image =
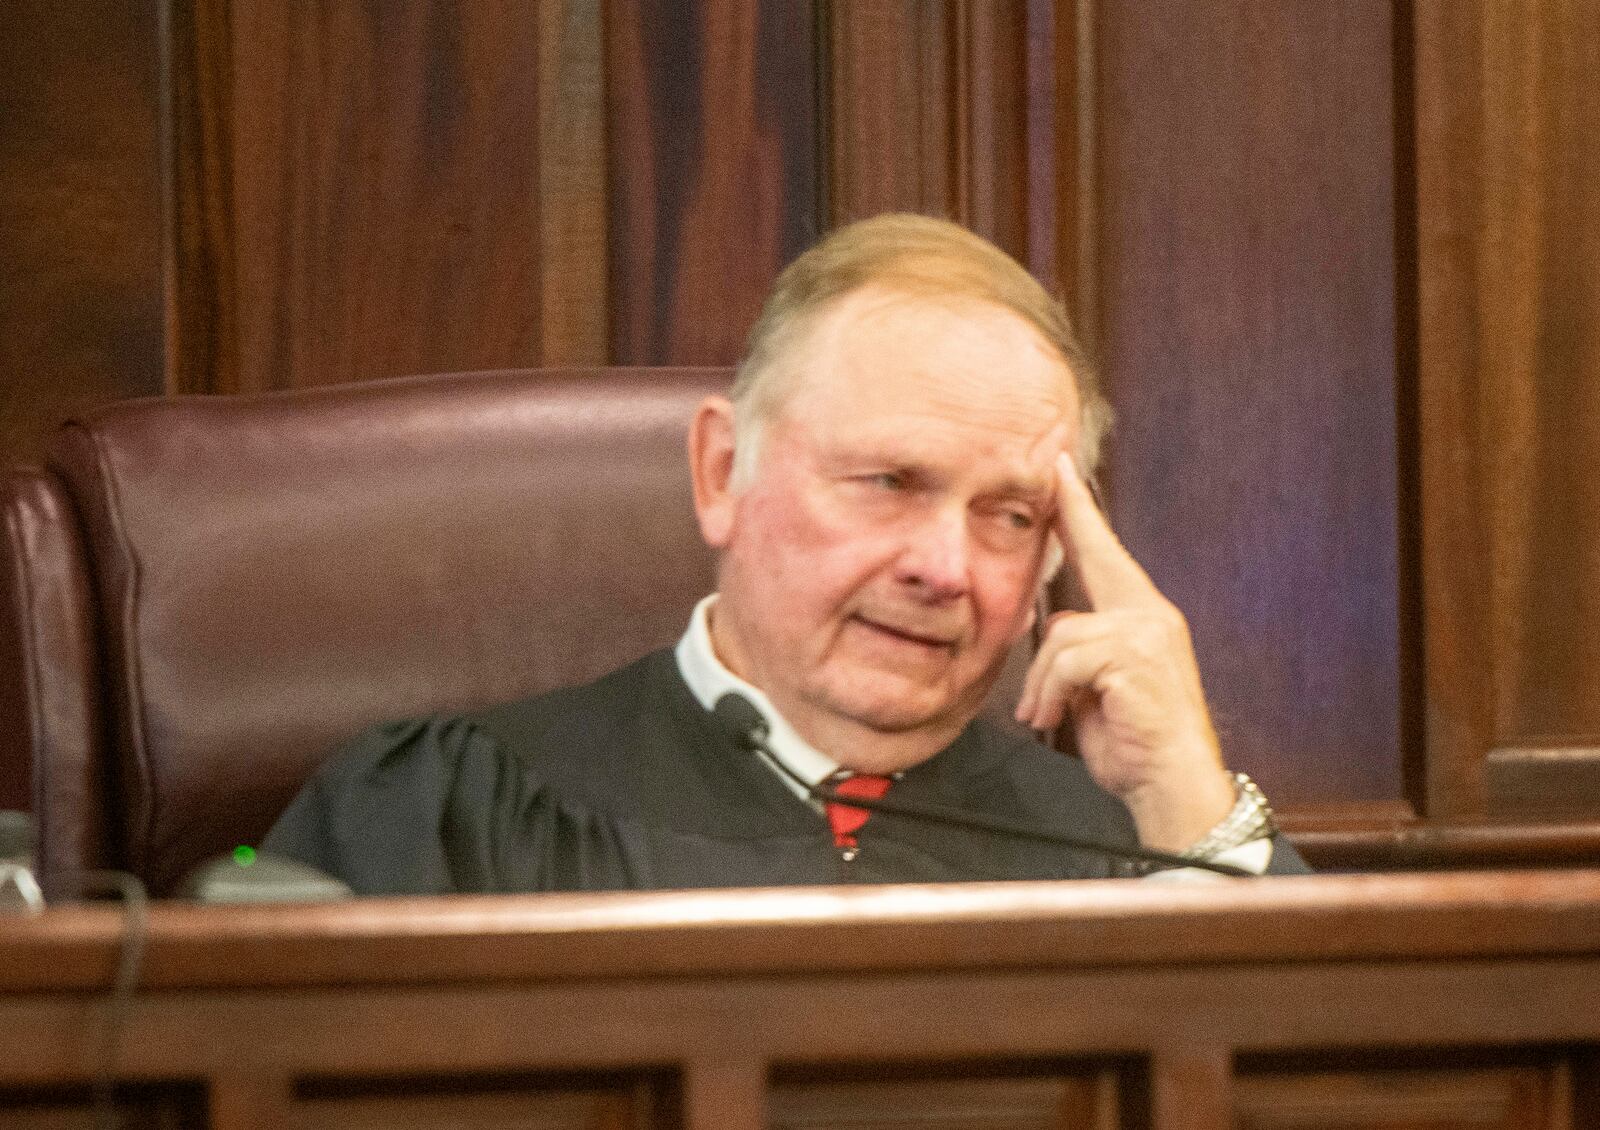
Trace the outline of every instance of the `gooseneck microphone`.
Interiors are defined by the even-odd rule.
[[[746,697],[730,691],[719,698],[711,713],[742,748],[760,756],[815,800],[919,821],[987,833],[1001,837],[1041,842],[1122,861],[1155,866],[1160,869],[1191,868],[1233,877],[1256,877],[1254,873],[1236,866],[1192,859],[1172,853],[1107,844],[1007,818],[885,798],[873,799],[842,794],[824,786],[807,783],[778,757],[768,745],[769,725],[759,710]]]

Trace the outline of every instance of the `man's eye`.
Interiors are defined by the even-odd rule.
[[[896,472],[883,472],[868,476],[868,480],[872,485],[880,487],[886,490],[895,491],[903,490],[907,485],[907,480],[904,474]]]
[[[1004,510],[1003,519],[1013,528],[1019,530],[1031,530],[1035,525],[1035,518],[1031,512],[1019,510]]]

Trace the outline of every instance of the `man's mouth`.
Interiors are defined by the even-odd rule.
[[[905,626],[898,626],[856,614],[853,619],[864,626],[893,639],[931,649],[949,649],[954,647],[955,641],[954,637],[944,634],[938,634]]]

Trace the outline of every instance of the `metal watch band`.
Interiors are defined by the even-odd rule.
[[[1271,837],[1277,830],[1273,812],[1264,794],[1248,775],[1241,772],[1231,774],[1236,790],[1236,801],[1229,813],[1200,840],[1179,854],[1188,859],[1209,860],[1224,851],[1257,840]]]

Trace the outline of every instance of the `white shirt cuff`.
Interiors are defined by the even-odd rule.
[[[1238,867],[1257,875],[1264,874],[1271,862],[1273,847],[1273,840],[1266,838],[1255,840],[1221,851],[1208,861]],[[1156,871],[1144,877],[1145,881],[1188,882],[1219,880],[1229,878],[1224,875],[1195,868],[1174,868]]]

